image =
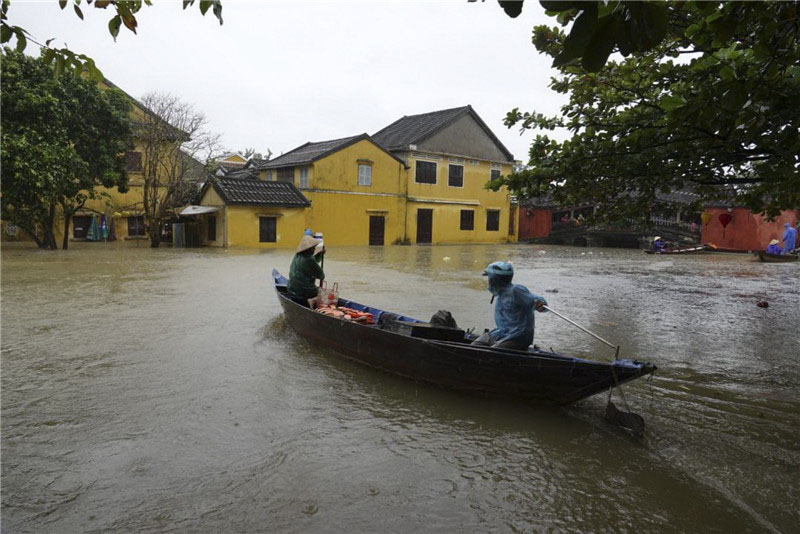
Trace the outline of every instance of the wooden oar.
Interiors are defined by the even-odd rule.
[[[542,307],[552,313],[561,318],[588,334],[592,336],[600,341],[616,350],[615,359],[617,359],[619,354],[619,345],[615,345],[609,342],[598,335],[592,332],[568,318],[561,314],[557,312],[548,306],[544,305]]]
[[[611,371],[616,385],[620,391],[625,406],[629,411],[619,410],[611,400],[611,392],[613,388],[609,392],[605,414],[605,419],[609,422],[617,424],[628,430],[636,437],[642,437],[644,432],[645,424],[643,418],[638,414],[631,412],[626,400],[620,384],[616,383],[616,376],[612,365]],[[611,343],[549,307],[544,304],[543,308],[568,322],[607,345],[615,349],[615,361],[619,356],[620,346]]]

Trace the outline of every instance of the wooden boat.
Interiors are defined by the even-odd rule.
[[[769,254],[764,251],[754,251],[753,254],[759,261],[764,262],[776,263],[791,262],[798,261],[800,255],[792,253],[788,254],[779,255],[773,254]]]
[[[286,290],[287,279],[274,269],[272,273],[278,299],[290,326],[300,335],[312,341],[335,350],[350,359],[397,375],[458,390],[564,404],[570,403],[654,372],[655,365],[628,359],[617,359],[610,363],[597,362],[536,349],[525,351],[469,345],[474,336],[456,328],[442,327],[340,298],[339,305],[370,313],[376,322],[372,325],[349,321],[315,312],[301,299],[294,299]]]
[[[708,243],[689,247],[681,247],[666,249],[661,250],[663,251],[644,250],[645,253],[650,254],[666,255],[677,254],[746,254],[751,252],[747,250],[729,249],[719,247],[711,243]]]
[[[644,250],[645,253],[650,254],[668,255],[669,254],[692,254],[705,253],[713,250],[712,246],[708,244],[699,245],[690,247],[683,247],[667,249],[664,249],[660,251],[650,250]]]

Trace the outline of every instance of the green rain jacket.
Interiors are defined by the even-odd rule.
[[[317,288],[315,283],[315,279],[324,280],[325,276],[322,269],[318,263],[318,256],[321,260],[321,255],[315,256],[302,255],[298,253],[294,257],[291,264],[289,272],[289,281],[287,287],[290,293],[297,296],[308,298],[313,298],[317,296]]]

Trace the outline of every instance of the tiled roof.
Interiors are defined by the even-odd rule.
[[[269,158],[260,159],[256,158],[250,158],[245,165],[246,168],[252,167],[258,169],[265,168],[265,165],[270,161]]]
[[[227,205],[246,205],[280,207],[305,207],[310,206],[310,201],[290,182],[274,182],[248,179],[222,178],[214,181],[213,187]]]
[[[429,136],[470,111],[470,105],[461,107],[415,115],[405,116],[374,134],[373,138],[383,145],[390,149],[407,149],[409,144],[414,144]]]
[[[254,168],[247,168],[243,169],[230,170],[223,175],[225,179],[258,179],[259,175],[258,170]]]
[[[280,156],[270,160],[256,168],[262,169],[284,167],[310,163],[324,156],[339,150],[362,139],[368,138],[367,134],[361,134],[361,135],[332,140],[317,142],[308,142],[295,149]]]
[[[509,160],[513,160],[513,156],[504,146],[474,110],[471,105],[410,116],[405,116],[372,135],[375,141],[389,150],[407,150],[409,145],[420,143],[465,115],[471,115]]]

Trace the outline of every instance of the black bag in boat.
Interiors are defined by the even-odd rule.
[[[454,326],[447,326],[439,324],[434,324],[433,317],[430,323],[414,322],[401,320],[400,316],[385,312],[380,315],[379,323],[383,329],[389,331],[408,336],[426,339],[445,341],[464,342],[465,334],[464,330],[455,327],[455,322],[449,312],[445,312]],[[441,312],[435,313],[434,318]]]
[[[431,317],[430,322],[431,325],[435,325],[448,327],[453,328],[459,328],[455,320],[450,312],[445,310],[439,310]]]

